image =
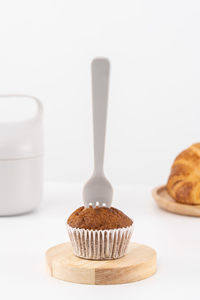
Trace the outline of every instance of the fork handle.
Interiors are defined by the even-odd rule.
[[[108,59],[103,58],[97,58],[92,61],[91,67],[92,75],[92,89],[93,123],[94,149],[94,174],[102,174],[103,172],[104,153],[105,145],[106,122],[107,118],[108,91],[109,85],[109,80],[110,64]]]

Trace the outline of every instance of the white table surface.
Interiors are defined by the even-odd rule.
[[[156,249],[158,256],[158,270],[154,276],[139,282],[122,285],[104,286],[92,286],[63,282],[50,277],[46,272],[45,265],[45,251],[50,247],[68,240],[65,228],[65,222],[70,213],[81,204],[81,185],[69,185],[61,183],[47,183],[45,187],[45,198],[39,210],[30,214],[13,217],[0,217],[0,296],[1,300],[10,299],[66,299],[122,299],[126,296],[135,299],[197,299],[199,294],[200,272],[200,220],[197,218],[174,215],[161,210],[155,205],[151,195],[151,187],[138,186],[134,187],[127,186],[115,187],[115,201],[113,205],[122,210],[135,220],[135,230],[132,240],[141,243],[148,245]]]

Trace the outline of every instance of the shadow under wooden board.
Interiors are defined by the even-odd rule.
[[[168,194],[166,186],[162,186],[155,188],[152,192],[152,194],[158,206],[163,209],[172,213],[189,216],[200,217],[200,205],[192,205],[182,204],[177,202]]]
[[[135,243],[130,243],[127,253],[124,257],[113,260],[103,260],[101,261],[89,260],[77,257],[73,254],[71,244],[68,242],[53,247],[47,250],[46,255],[46,260],[47,270],[50,275],[58,279],[70,282],[86,284],[102,285],[115,284],[119,284],[137,281],[150,277],[156,272],[156,251],[153,249],[147,246]]]

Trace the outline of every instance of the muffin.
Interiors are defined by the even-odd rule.
[[[105,207],[98,207],[94,208],[92,207],[86,208],[82,206],[73,212],[67,221],[67,227],[70,239],[72,244],[73,250],[75,255],[84,258],[97,260],[114,259],[122,257],[125,253],[128,246],[129,241],[131,237],[133,228],[133,221],[121,211],[113,207],[109,208]]]

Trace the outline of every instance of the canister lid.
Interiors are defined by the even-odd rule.
[[[0,95],[0,101],[4,99],[12,99],[18,101],[21,99],[29,101],[35,101],[37,108],[36,114],[32,117],[24,120],[12,121],[2,122],[0,118],[0,160],[19,159],[28,158],[32,158],[43,154],[43,150],[43,108],[41,102],[36,98],[31,96],[23,95]]]

